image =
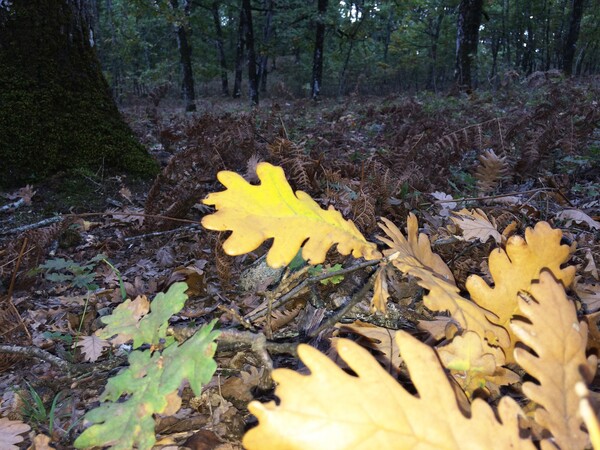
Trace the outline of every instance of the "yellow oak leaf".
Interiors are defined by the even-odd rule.
[[[442,311],[447,310],[463,329],[475,331],[482,337],[486,338],[492,344],[498,342],[502,345],[508,345],[510,341],[506,330],[492,323],[496,318],[493,313],[460,296],[452,274],[450,270],[440,257],[432,252],[428,237],[424,234],[418,234],[418,222],[414,215],[410,214],[407,221],[407,239],[403,236],[400,230],[389,220],[382,218],[384,224],[380,224],[381,229],[386,233],[387,237],[377,237],[391,248],[383,252],[396,268],[402,272],[416,277],[420,286],[430,291],[423,299],[425,306],[434,311]]]
[[[491,252],[488,261],[490,273],[494,281],[494,287],[489,286],[482,277],[475,275],[470,276],[466,282],[466,287],[475,303],[486,310],[493,312],[496,317],[489,320],[511,332],[510,345],[500,342],[504,350],[508,362],[513,362],[513,351],[516,340],[510,328],[510,319],[519,313],[518,293],[523,290],[528,291],[532,281],[537,280],[542,269],[546,268],[551,271],[564,286],[570,285],[574,278],[576,268],[572,266],[561,269],[561,265],[568,260],[570,251],[569,246],[560,244],[563,233],[559,230],[553,229],[545,222],[538,222],[534,228],[528,228],[525,233],[525,238],[514,236],[507,241],[506,249],[496,249]]]
[[[492,347],[476,333],[472,331],[467,331],[461,336],[457,336],[448,344],[437,348],[437,352],[444,367],[448,370],[470,399],[474,391],[478,389],[487,389],[495,395],[499,395],[499,386],[520,382],[520,377],[515,373],[503,367],[505,360],[504,352],[497,347]]]
[[[290,263],[302,246],[302,257],[312,264],[322,263],[330,247],[337,242],[337,249],[343,256],[351,253],[355,258],[376,259],[380,257],[375,244],[368,242],[352,222],[344,219],[340,213],[331,207],[324,211],[309,195],[301,191],[293,192],[285,177],[283,169],[265,162],[257,164],[256,173],[262,184],[252,186],[242,177],[234,172],[220,171],[217,178],[227,188],[224,192],[210,193],[202,203],[209,205],[214,205],[218,212],[202,218],[202,225],[208,229],[222,231],[231,230],[232,234],[223,244],[224,251],[230,255],[239,255],[247,253],[255,249],[268,239],[273,238],[273,244],[267,255],[267,264],[274,268],[282,267]]]
[[[499,422],[490,406],[480,398],[473,401],[469,418],[461,412],[451,385],[434,351],[405,332],[396,333],[396,340],[418,393],[416,397],[406,390],[378,364],[367,351],[351,341],[344,339],[337,340],[337,351],[357,376],[346,373],[316,349],[301,344],[298,349],[299,356],[310,370],[310,375],[302,375],[288,369],[276,369],[272,376],[278,384],[275,393],[281,401],[278,405],[274,402],[264,404],[254,401],[249,404],[249,410],[259,419],[259,425],[246,433],[242,444],[249,450],[267,448],[271,450],[294,449],[328,450],[407,449],[534,449],[532,442],[520,437],[518,421],[522,413],[518,405],[510,398],[503,398],[499,404]]]
[[[586,359],[587,324],[578,321],[574,304],[567,298],[562,284],[556,281],[551,272],[544,270],[539,277],[539,283],[533,284],[529,290],[534,299],[523,297],[518,300],[521,313],[532,323],[516,320],[511,325],[517,337],[536,354],[518,347],[514,352],[516,362],[540,383],[527,382],[523,384],[523,391],[527,397],[539,405],[535,412],[535,421],[551,432],[554,439],[562,450],[573,449],[584,449],[589,443],[588,434],[581,429],[583,421],[579,413],[580,398],[577,394],[575,386],[582,382],[587,384],[593,379],[597,365],[597,359],[594,355]]]

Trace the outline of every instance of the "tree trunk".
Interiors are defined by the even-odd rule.
[[[183,13],[180,17],[175,26],[176,37],[180,55],[180,61],[183,77],[182,88],[186,112],[196,111],[194,81],[192,67],[192,60],[191,58],[192,50],[188,40],[188,33],[186,27],[186,23],[190,13],[191,3],[187,0],[183,0]],[[177,15],[179,8],[179,4],[178,0],[170,0],[171,6]]]
[[[574,60],[577,41],[579,36],[581,21],[583,14],[584,4],[584,0],[572,0],[572,6],[568,33],[565,42],[563,53],[563,64],[562,68],[566,76],[570,76],[572,73],[573,64]]]
[[[109,169],[147,175],[156,172],[156,166],[144,149],[135,139],[119,114],[102,73],[93,45],[93,35],[89,19],[88,3],[74,0],[26,0],[0,4],[0,111],[0,185],[13,186],[42,179],[63,171]]]
[[[239,98],[241,94],[242,73],[244,61],[244,51],[246,44],[246,19],[244,9],[240,8],[240,15],[238,27],[238,34],[235,64],[235,73],[233,93],[233,98]]]
[[[479,30],[483,7],[483,0],[461,0],[458,11],[457,30],[456,65],[455,80],[459,88],[468,90],[472,89],[472,63],[477,54],[477,50],[479,37]]]
[[[250,0],[242,0],[242,11],[245,16],[246,30],[246,47],[248,54],[249,93],[250,100],[252,105],[258,105],[259,101],[258,90],[258,86],[257,67],[254,41],[251,6]]]
[[[261,92],[266,92],[267,68],[269,52],[269,43],[272,32],[272,24],[274,4],[274,0],[264,0],[265,18],[265,22],[263,30],[263,48],[260,55],[259,69],[258,78]]]
[[[323,60],[323,55],[325,31],[325,16],[328,4],[328,0],[318,0],[318,12],[316,24],[316,34],[313,61],[311,91],[311,96],[313,100],[318,100],[319,98],[322,86]]]
[[[221,20],[219,12],[219,1],[213,1],[211,9],[212,9],[214,24],[215,26],[216,38],[215,42],[220,66],[221,74],[221,85],[222,93],[225,97],[229,95],[228,86],[227,67],[224,49],[223,37],[221,25]]]

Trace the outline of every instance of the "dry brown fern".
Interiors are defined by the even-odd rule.
[[[483,151],[484,152],[477,157],[480,163],[477,168],[475,173],[475,177],[477,181],[477,187],[480,195],[484,195],[493,192],[498,186],[507,173],[508,169],[506,161],[506,157],[501,157],[497,156],[493,149],[488,149]]]

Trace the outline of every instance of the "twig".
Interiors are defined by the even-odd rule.
[[[143,239],[149,237],[153,237],[165,235],[180,232],[182,228],[191,229],[196,228],[198,222],[181,228],[170,230],[153,232],[139,235],[130,236],[124,239],[125,243],[126,242],[137,239]]]
[[[380,260],[369,260],[338,271],[325,273],[324,274],[306,279],[284,295],[280,297],[275,301],[272,302],[271,309],[276,309],[292,300],[310,285],[315,284],[325,279],[347,274],[367,267],[375,265],[380,263]],[[267,313],[267,308],[263,309],[250,316],[245,317],[246,321],[252,322],[266,315]]]
[[[478,197],[464,198],[445,200],[435,200],[431,202],[421,203],[420,206],[429,206],[435,204],[448,203],[457,202],[476,201],[507,197],[525,194],[542,192],[545,191],[557,191],[553,188],[538,188],[530,190],[518,192],[514,192],[489,196]]]
[[[24,204],[25,202],[24,198],[21,198],[18,200],[0,207],[0,212],[8,211],[11,210],[16,209]]]
[[[36,223],[24,225],[19,227],[8,230],[0,231],[0,235],[4,235],[16,233],[20,233],[32,229],[43,227],[48,225],[54,223],[58,222],[62,220],[63,216],[55,216],[50,218],[44,219]]]
[[[375,281],[375,274],[372,274],[369,279],[357,293],[342,307],[334,314],[323,322],[318,328],[309,335],[311,338],[316,336],[325,329],[338,322],[343,318],[350,309],[362,301],[367,295],[373,286]]]

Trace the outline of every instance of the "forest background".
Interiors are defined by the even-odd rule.
[[[97,38],[96,45],[106,76],[117,100],[123,103],[135,96],[146,95],[158,86],[167,83],[174,93],[183,92],[191,103],[196,90],[199,97],[222,94],[238,97],[247,93],[240,83],[250,75],[250,97],[257,103],[259,96],[281,95],[296,97],[341,96],[350,94],[385,95],[401,92],[446,91],[457,83],[463,87],[498,88],[502,83],[540,71],[556,69],[579,76],[597,73],[600,48],[600,9],[587,0],[462,0],[360,1],[280,1],[270,0],[133,2],[121,0],[96,1]],[[256,70],[248,70],[244,65],[249,60]],[[472,62],[477,66],[469,71]]]

